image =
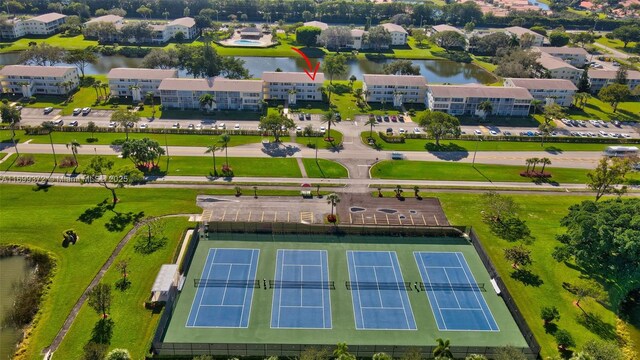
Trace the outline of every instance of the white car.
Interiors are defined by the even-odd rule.
[[[196,124],[195,127],[196,130],[202,130],[202,124]]]
[[[297,126],[296,129],[296,131],[302,131],[302,130],[301,126]]]
[[[109,123],[108,127],[110,128],[114,128],[118,125],[117,124],[116,122],[109,122]]]
[[[140,124],[139,127],[141,129],[147,129],[148,127],[148,125],[146,124]]]
[[[217,125],[217,129],[226,129],[226,127],[225,123],[221,123]]]
[[[491,130],[490,133],[492,136],[497,136],[498,134],[499,133],[495,130]]]
[[[480,130],[476,130],[474,131],[475,135],[482,135],[482,131]]]
[[[79,115],[82,111],[82,109],[80,108],[74,108],[73,111],[73,115]]]
[[[176,129],[180,128],[180,124],[178,123],[174,123],[172,126],[172,128]]]
[[[421,132],[420,128],[417,127],[413,129],[414,134],[420,134]]]
[[[406,133],[405,129],[401,128],[400,128],[398,132],[400,133],[398,134],[405,134]]]
[[[234,129],[235,130],[240,130],[240,125],[239,124],[235,124]]]
[[[47,107],[43,109],[44,114],[48,114],[52,112],[55,109],[52,107]]]
[[[323,134],[327,131],[326,130],[324,126],[321,126],[320,129],[319,129],[322,134]]]
[[[90,107],[86,107],[82,109],[82,114],[85,115],[89,114],[90,113],[92,109]]]

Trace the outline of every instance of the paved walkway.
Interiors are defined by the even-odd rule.
[[[597,42],[592,43],[597,47],[601,48],[611,53],[612,56],[615,57],[623,59],[627,59],[631,56],[627,54],[618,50],[607,46]]]
[[[42,352],[47,360],[52,358],[54,353],[57,349],[68,332],[71,326],[79,313],[80,309],[87,299],[89,293],[102,279],[109,268],[113,263],[121,251],[134,236],[138,229],[146,224],[146,222],[140,222],[133,227],[123,238],[118,244],[110,256],[100,269],[91,282],[84,291],[72,309],[64,323],[49,347],[45,348]],[[153,220],[164,218],[177,217],[187,217],[196,216],[199,214],[172,214],[170,215],[166,215],[155,218]]]

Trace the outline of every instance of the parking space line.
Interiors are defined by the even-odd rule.
[[[234,221],[234,222],[238,222],[237,221],[239,213],[239,208],[236,213],[236,215]]]
[[[389,215],[385,213],[386,221],[388,226],[390,224],[388,216]]]
[[[274,216],[274,220],[272,221],[277,222],[277,211],[275,211]]]
[[[413,225],[415,225],[414,220],[411,214],[410,217],[412,226]]]
[[[250,222],[251,220],[252,211],[250,209],[248,219],[247,221]]]
[[[425,226],[427,226],[427,222],[425,218],[424,219],[424,214],[421,214],[421,216]]]
[[[436,225],[440,226],[439,225],[439,223],[435,214],[433,216],[436,223]]]
[[[375,212],[374,215],[374,222],[377,226],[377,218]]]
[[[261,218],[260,222],[264,222],[264,211],[262,211]]]
[[[224,221],[226,214],[227,209],[225,207],[221,221]]]

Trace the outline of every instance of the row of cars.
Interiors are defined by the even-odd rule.
[[[378,123],[385,122],[399,122],[404,123],[405,119],[403,115],[395,116],[397,115],[390,115],[392,116],[384,115],[385,116],[369,114],[369,118],[371,119],[375,118],[375,119]]]
[[[603,127],[608,129],[609,125],[610,124],[621,129],[622,125],[628,125],[617,120],[612,121],[611,123],[600,120],[572,120],[564,118],[560,121],[568,127],[587,127],[587,124],[590,124],[597,128]]]

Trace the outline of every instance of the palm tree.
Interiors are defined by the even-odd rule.
[[[55,150],[53,143],[52,134],[55,128],[53,124],[54,123],[48,122],[50,121],[46,121],[42,123],[41,127],[46,131],[48,131],[48,133],[50,140],[54,162],[54,167],[57,167],[57,160]]]
[[[442,338],[437,338],[436,340],[437,344],[436,348],[433,351],[433,356],[436,358],[440,358],[453,359],[453,357],[452,353],[450,349],[450,342],[447,338],[447,340],[440,339]]]
[[[352,89],[353,85],[353,84],[357,79],[355,75],[351,75],[349,79],[349,84]]]
[[[530,167],[533,163],[533,158],[529,158],[525,160],[525,162],[527,166],[526,174],[527,173],[528,175]]]
[[[218,176],[217,172],[216,163],[216,158],[215,154],[216,152],[221,150],[223,148],[222,147],[216,144],[215,144],[208,146],[205,152],[206,153],[210,153],[212,154],[213,162],[214,176]]]
[[[15,120],[10,123],[11,136],[11,140],[14,145],[15,150],[16,152],[16,154],[19,158],[20,154],[19,151],[17,147],[17,143],[15,140],[15,136],[16,132],[15,131],[16,122]]]
[[[79,164],[77,158],[78,148],[82,146],[81,145],[76,139],[73,140],[66,144],[67,149],[69,149],[70,148],[76,164],[76,168],[77,168]]]
[[[147,99],[150,101],[152,110],[152,119],[155,118],[155,112],[156,112],[155,108],[154,97],[154,93],[150,91],[145,94],[146,99]]]
[[[215,101],[213,95],[212,95],[208,93],[201,95],[199,98],[199,103],[201,107],[206,109],[208,111],[210,110],[212,106]]]
[[[331,205],[331,216],[335,215],[334,214],[334,209],[336,205],[336,204],[340,202],[340,198],[336,193],[332,193],[327,196],[327,203]]]
[[[396,198],[400,198],[402,196],[403,190],[401,186],[402,185],[396,185],[396,189],[394,189],[394,191],[396,194]]]
[[[546,165],[551,165],[551,160],[549,158],[543,157],[545,158],[540,159],[540,162],[543,166],[541,172],[542,175],[544,175],[544,172]]]
[[[536,165],[540,163],[541,161],[541,159],[536,157],[530,159],[533,166],[533,167],[531,171],[535,173],[535,169]]]
[[[331,96],[335,89],[334,85],[330,84],[329,85],[320,87],[320,91],[326,95],[327,97],[329,107],[331,107]]]
[[[99,96],[98,89],[100,86],[98,82],[96,82],[91,85],[94,89],[96,93],[96,102],[98,102]]]
[[[230,135],[226,133],[221,135],[219,142],[220,141],[222,144],[223,149],[224,147],[225,153],[225,164],[227,168],[228,166],[228,145],[231,139]]]
[[[92,86],[96,89],[97,95],[98,93],[97,97],[100,97],[101,92],[102,94],[102,89],[101,84],[102,86],[102,81],[98,80]],[[101,91],[98,91],[99,90]]]
[[[377,120],[376,122],[375,117],[371,116],[373,117],[369,117],[368,121],[365,124],[365,126],[368,125],[370,126],[370,138],[373,138],[373,127],[377,125]]]
[[[420,198],[419,193],[420,189],[417,185],[413,187],[415,197],[418,198]]]
[[[533,114],[535,115],[540,106],[543,104],[543,101],[535,99],[531,101],[531,105],[533,108]]]
[[[107,100],[110,94],[110,88],[108,83],[103,83],[99,86],[104,90],[105,97],[105,101]]]
[[[328,129],[327,130],[327,136],[325,139],[325,141],[333,142],[333,139],[331,136],[331,126],[332,124],[336,124],[335,114],[331,111],[326,113],[322,115],[321,123],[326,124],[327,124]]]
[[[482,110],[484,113],[483,118],[485,118],[489,115],[490,115],[493,109],[493,106],[491,102],[487,100],[481,102],[477,107],[478,110]]]

